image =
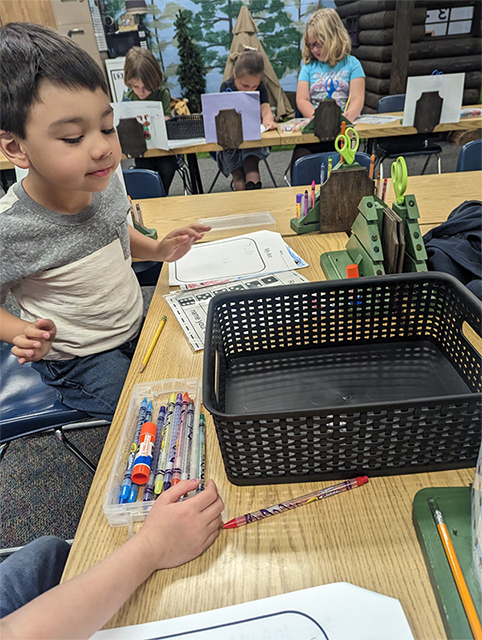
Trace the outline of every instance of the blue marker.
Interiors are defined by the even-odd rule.
[[[323,163],[321,163],[320,178],[320,185],[324,184],[325,180],[325,164]]]
[[[155,479],[159,457],[161,450],[162,440],[164,428],[164,422],[166,410],[165,405],[160,407],[157,423],[157,436],[154,448],[153,457],[151,465],[151,469],[149,479],[146,485],[143,498],[143,501],[155,500],[154,489]]]
[[[128,498],[131,485],[131,475],[141,428],[145,421],[147,408],[148,405],[147,398],[144,398],[141,403],[134,436],[131,446],[127,464],[120,495],[119,503],[126,503]]]
[[[137,427],[136,430],[137,437],[135,441],[135,451],[131,446],[131,453],[129,457],[130,462],[132,455],[132,462],[130,468],[129,474],[130,490],[128,496],[127,503],[135,502],[137,495],[138,489],[138,485],[132,483],[131,478],[132,470],[134,466],[135,458],[138,450],[139,442],[140,428],[137,432]],[[140,427],[146,422],[148,422],[151,420],[153,404],[151,400],[147,405],[144,419]],[[122,492],[121,497],[122,499]],[[127,475],[127,469],[126,472]]]

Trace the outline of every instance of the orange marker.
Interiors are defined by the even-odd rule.
[[[449,532],[437,503],[433,498],[429,498],[428,503],[438,530],[447,558],[452,573],[474,638],[474,640],[482,640],[482,628],[473,602],[452,543]]]
[[[369,178],[372,179],[373,179],[374,171],[375,158],[375,154],[372,154],[371,156],[369,174]]]

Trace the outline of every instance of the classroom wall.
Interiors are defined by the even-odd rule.
[[[176,14],[181,8],[193,13],[193,31],[204,55],[208,71],[206,79],[208,92],[218,92],[232,37],[231,30],[236,21],[241,5],[245,4],[249,9],[259,30],[258,35],[280,81],[281,86],[287,91],[295,91],[301,58],[300,41],[308,17],[318,8],[327,7],[335,8],[334,0],[313,1],[303,0],[248,0],[242,3],[237,0],[185,0],[179,2],[168,0],[147,0],[149,11],[144,21],[151,33],[151,49],[159,58],[165,74],[167,85],[174,97],[181,97],[181,91],[177,76],[177,68],[179,61],[175,39],[174,23]]]

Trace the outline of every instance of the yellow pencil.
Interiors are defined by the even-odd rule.
[[[163,316],[158,327],[154,337],[144,358],[141,365],[140,372],[141,374],[147,365],[150,357],[159,337],[165,324],[167,320],[167,316]]]
[[[343,113],[344,114],[345,114],[348,108],[350,102],[351,96],[351,94],[349,94]]]
[[[429,498],[428,503],[438,530],[446,555],[451,570],[468,620],[474,639],[475,640],[482,640],[482,628],[471,595],[469,591],[451,540],[449,532],[443,518],[443,516],[436,502],[433,498]]]

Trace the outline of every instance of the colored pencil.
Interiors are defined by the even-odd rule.
[[[317,501],[360,486],[370,481],[367,476],[363,476],[339,483],[330,487],[313,492],[286,502],[277,504],[239,517],[234,518],[224,524],[222,529],[230,529],[237,528],[250,523],[302,506],[311,502]]]

